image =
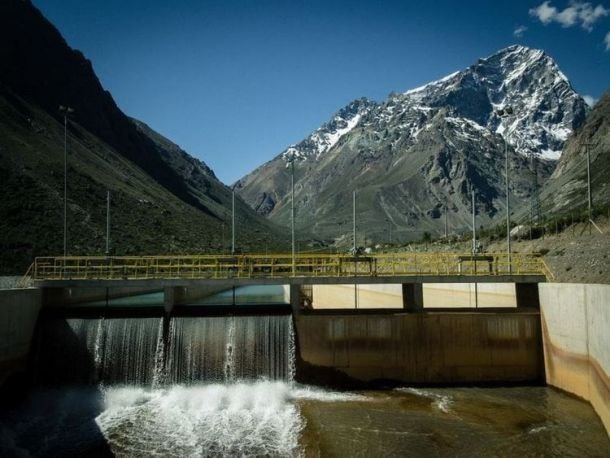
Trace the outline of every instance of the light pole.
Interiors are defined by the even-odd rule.
[[[108,257],[110,253],[110,209],[111,195],[109,189],[107,192],[106,221],[106,246],[105,255]]]
[[[356,192],[354,189],[353,194],[353,252],[354,256],[355,256],[357,252],[356,233]]]
[[[292,259],[292,276],[294,277],[296,274],[296,259],[295,236],[295,212],[294,189],[294,156],[290,159],[291,175],[291,237]]]
[[[71,108],[66,106],[60,105],[59,108],[59,112],[63,114],[64,120],[64,197],[63,240],[63,257],[65,258],[67,255],[67,124],[68,116],[75,111]]]
[[[470,184],[471,196],[472,218],[472,254],[475,255],[477,251],[476,248],[476,218],[475,195],[475,191],[473,186],[471,182]]]
[[[587,192],[588,214],[588,218],[589,234],[591,234],[591,226],[593,222],[592,217],[592,204],[591,181],[591,172],[590,149],[591,143],[583,143],[582,145],[584,146],[586,151],[587,173]]]
[[[233,188],[232,193],[232,237],[231,254],[234,255],[235,253],[235,191]]]
[[[505,169],[506,177],[505,182],[506,204],[506,218],[507,240],[507,250],[508,268],[508,272],[512,273],[511,245],[510,228],[510,211],[509,178],[509,172],[508,139],[504,137],[505,145]],[[497,113],[500,118],[504,118],[513,114],[512,106],[507,106],[502,109],[497,110]]]
[[[292,276],[294,277],[296,274],[296,250],[295,227],[295,203],[294,170],[294,163],[298,158],[298,151],[291,145],[286,152],[284,157],[287,162],[287,167],[289,164],[291,171],[291,242],[292,264]]]
[[[475,308],[478,308],[478,284],[476,280],[477,270],[477,259],[476,257],[477,253],[476,230],[476,215],[475,196],[475,192],[474,188],[470,182],[472,205],[472,227],[473,231],[472,254],[474,266],[474,273],[475,277],[474,286]]]

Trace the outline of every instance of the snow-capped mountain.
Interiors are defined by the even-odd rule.
[[[567,78],[559,69],[553,59],[542,51],[520,46],[512,46],[482,60],[463,71],[456,72],[442,79],[393,97],[380,117],[390,123],[409,111],[428,113],[433,109],[443,107],[452,107],[455,115],[499,134],[521,154],[532,153],[544,159],[558,159],[564,142],[576,126],[582,123],[587,111],[587,104],[572,88]],[[411,122],[406,127],[416,132],[423,126],[417,122]],[[504,116],[498,115],[503,110]]]
[[[310,158],[318,159],[322,153],[323,154],[335,146],[340,139],[346,134],[350,132],[360,121],[362,116],[370,112],[372,108],[376,107],[375,103],[364,98],[352,102],[348,105],[340,110],[331,120],[317,129],[309,136],[298,144],[291,146],[284,151],[281,155],[284,160],[289,160],[293,159],[300,160]]]
[[[462,230],[469,222],[469,185],[475,189],[481,225],[491,222],[504,208],[504,155],[508,147],[512,174],[511,193],[516,208],[528,198],[533,188],[532,157],[536,158],[539,183],[550,174],[569,134],[585,120],[588,108],[584,100],[577,94],[551,57],[541,51],[519,46],[511,46],[462,70],[415,89],[392,94],[380,105],[362,98],[351,103],[304,140],[289,148],[236,183],[235,188],[254,209],[280,223],[288,223],[290,173],[286,162],[295,159],[295,185],[298,227],[322,237],[337,239],[349,232],[351,192],[356,189],[362,206],[359,223],[374,243],[387,236],[378,221],[389,221],[400,241],[416,238],[424,231],[440,231],[444,223],[443,212],[447,213],[450,226],[456,231]]]

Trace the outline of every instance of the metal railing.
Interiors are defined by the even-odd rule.
[[[158,279],[217,279],[240,278],[275,278],[292,277],[292,256],[288,254],[249,254],[244,255],[144,256],[96,257],[79,256],[59,257],[40,257],[35,259],[30,271],[32,280],[65,280]],[[418,253],[386,254],[370,256],[359,256],[323,254],[300,254],[296,256],[295,277],[405,276],[461,276],[540,275],[548,278],[551,273],[541,257],[535,255],[513,254],[510,267],[506,254],[489,254],[474,256],[469,254],[441,252],[437,253]]]

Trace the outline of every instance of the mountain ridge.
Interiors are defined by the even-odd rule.
[[[504,49],[462,70],[417,88],[400,93],[393,93],[382,103],[372,102],[354,125],[321,154],[313,155],[307,148],[315,134],[327,124],[235,183],[234,187],[250,206],[280,224],[288,225],[288,187],[290,175],[285,163],[288,156],[295,157],[296,182],[297,224],[305,231],[337,240],[348,235],[350,214],[344,207],[349,195],[356,187],[374,209],[368,208],[362,222],[364,231],[375,231],[375,221],[395,221],[394,229],[405,241],[419,237],[424,231],[441,232],[440,209],[445,206],[454,231],[460,231],[469,224],[469,182],[480,198],[478,204],[481,224],[488,224],[504,210],[505,193],[502,182],[505,148],[509,149],[510,163],[514,178],[510,190],[514,206],[519,207],[533,192],[533,167],[542,182],[552,171],[558,151],[569,134],[582,123],[589,109],[584,100],[577,94],[552,58],[542,51],[515,45]],[[511,108],[513,113],[501,118],[498,110]],[[333,199],[340,203],[335,205],[327,202]],[[375,237],[379,241],[383,233]]]

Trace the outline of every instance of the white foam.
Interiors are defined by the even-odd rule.
[[[450,413],[453,400],[450,396],[440,394],[426,390],[409,387],[405,388],[399,388],[395,389],[395,391],[411,393],[412,394],[429,399],[432,401],[433,406],[444,413]]]
[[[296,386],[290,391],[291,398],[295,400],[312,400],[326,402],[366,401],[370,399],[365,396],[352,393],[325,391],[325,390],[309,386]]]
[[[176,385],[166,389],[147,390],[135,387],[106,388],[104,392],[105,410],[95,420],[114,450],[121,450],[128,454],[146,446],[151,453],[164,454],[166,450],[172,450],[180,456],[234,455],[256,455],[293,456],[298,450],[298,438],[304,423],[293,400],[298,399],[318,399],[323,400],[356,399],[354,396],[329,394],[321,390],[302,388],[292,391],[290,384],[283,382],[259,381],[254,383],[216,384],[189,386]]]

